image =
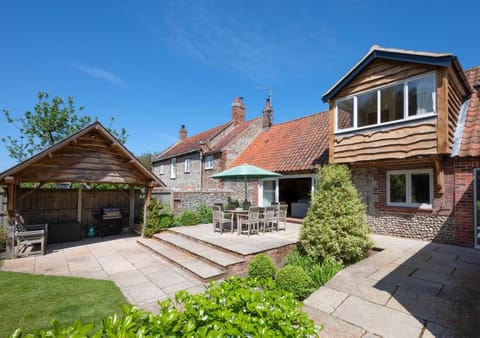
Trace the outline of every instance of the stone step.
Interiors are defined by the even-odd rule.
[[[200,259],[195,255],[162,241],[157,239],[143,238],[139,238],[137,242],[182,268],[192,273],[204,281],[208,281],[212,279],[219,279],[223,277],[225,273],[225,270],[217,266],[207,263]]]
[[[160,240],[168,243],[178,248],[197,256],[202,260],[213,263],[218,266],[225,269],[237,264],[241,264],[245,262],[245,259],[235,255],[225,252],[224,250],[218,249],[206,244],[174,232],[168,231],[162,231],[162,232],[155,234],[154,237]]]

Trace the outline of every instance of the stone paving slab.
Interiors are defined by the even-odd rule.
[[[332,289],[328,287],[322,287],[309,296],[308,298],[304,300],[304,304],[313,307],[322,311],[326,313],[330,314],[335,311],[338,306],[350,295],[345,293]]]
[[[354,296],[349,296],[332,315],[362,328],[370,332],[387,337],[397,337],[401,338],[408,337],[419,337],[423,329],[423,323],[417,319],[410,315],[399,312]]]

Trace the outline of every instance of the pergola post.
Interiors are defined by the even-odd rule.
[[[144,213],[144,217],[142,229],[142,238],[144,235],[144,229],[146,225],[146,223],[147,215],[150,203],[153,187],[152,187],[148,185],[145,188],[145,194]]]
[[[78,189],[77,200],[77,222],[81,224],[82,222],[82,193],[83,189],[82,184],[81,182]]]
[[[133,231],[134,227],[135,209],[135,187],[132,185],[130,185],[129,188],[129,230],[130,232]]]

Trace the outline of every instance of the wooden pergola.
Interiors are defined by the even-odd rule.
[[[7,206],[9,218],[14,217],[16,209],[16,192],[22,183],[37,183],[37,190],[46,183],[62,183],[66,182],[87,183],[125,184],[129,185],[129,228],[134,228],[135,187],[145,188],[144,223],[153,188],[165,186],[163,182],[150,171],[123,145],[105,128],[99,122],[95,122],[81,130],[0,174],[0,185],[8,186],[8,202]],[[82,223],[81,203],[82,185],[80,183],[78,191],[79,196],[77,222]]]

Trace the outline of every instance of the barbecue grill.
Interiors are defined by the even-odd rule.
[[[122,214],[120,208],[102,208],[101,219],[99,226],[99,235],[102,236],[117,234],[120,234],[122,230]]]

